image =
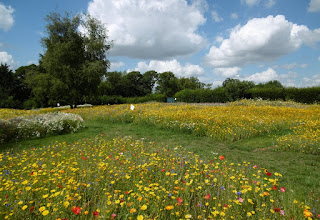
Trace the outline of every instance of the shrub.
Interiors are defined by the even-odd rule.
[[[42,137],[53,134],[58,134],[74,132],[78,130],[83,127],[83,120],[81,116],[75,114],[65,113],[57,112],[59,113],[54,113],[42,114],[12,118],[6,120],[0,119],[0,143],[9,142],[9,141],[23,139],[33,137]]]

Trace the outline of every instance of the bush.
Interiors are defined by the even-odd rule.
[[[312,104],[313,103],[320,103],[320,87],[301,88],[298,88],[290,87],[285,89],[286,100],[292,100],[296,102]]]
[[[179,92],[175,94],[175,98],[177,98],[177,101],[181,102],[194,103],[223,103],[228,101],[228,96],[227,98],[225,90],[222,86],[217,88],[213,90],[209,89],[200,89],[194,90],[186,89]]]
[[[283,100],[285,99],[285,95],[284,90],[283,88],[262,88],[256,87],[249,90],[248,91],[249,96],[254,99],[261,98],[265,100]]]
[[[43,137],[48,135],[57,134],[69,133],[74,132],[78,130],[83,127],[83,120],[81,116],[75,114],[65,113],[57,112],[59,113],[54,113],[42,114],[13,118],[5,120],[0,119],[0,143],[8,142],[10,141],[24,139],[32,137]]]

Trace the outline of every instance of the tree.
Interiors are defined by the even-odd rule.
[[[142,78],[141,81],[142,81],[143,93],[145,95],[149,94],[153,92],[154,86],[159,76],[157,72],[152,70],[153,71],[148,71],[144,73]]]
[[[109,66],[109,62],[106,58],[106,53],[111,47],[111,42],[107,42],[107,37],[105,27],[96,19],[89,16],[82,16],[78,15],[71,17],[67,12],[63,18],[59,13],[50,13],[46,18],[47,24],[46,28],[48,36],[42,39],[42,44],[45,49],[45,53],[41,57],[40,61],[46,72],[50,77],[52,83],[57,86],[52,87],[50,94],[62,94],[61,98],[73,108],[82,102],[85,96],[92,96],[97,94],[98,87]]]
[[[188,89],[194,90],[197,89],[204,89],[205,87],[205,83],[201,83],[198,78],[194,77],[188,77],[190,78],[183,77],[179,79],[178,78],[179,90]]]
[[[248,90],[254,87],[255,85],[253,82],[249,81],[241,81],[238,79],[232,79],[228,78],[223,82],[222,86],[225,88],[229,101],[234,101],[242,98],[246,98],[246,94]]]
[[[12,70],[10,70],[10,67],[6,64],[2,64],[1,62],[0,67],[0,107],[10,107],[10,108],[14,107],[13,98],[13,93],[15,86],[15,79]]]
[[[160,74],[158,80],[158,85],[156,89],[157,92],[164,94],[169,97],[172,97],[175,93],[179,91],[178,84],[178,78],[171,72],[164,72]]]

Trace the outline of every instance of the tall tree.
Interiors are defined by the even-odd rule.
[[[56,94],[58,93],[63,94],[63,99],[70,104],[71,108],[75,107],[82,102],[84,97],[96,94],[99,85],[109,66],[109,62],[106,57],[106,53],[111,47],[111,42],[107,42],[107,36],[105,27],[96,19],[92,17],[76,15],[71,17],[67,12],[63,18],[59,13],[50,13],[46,18],[47,24],[46,28],[48,37],[42,38],[42,44],[45,49],[45,53],[41,58],[41,62],[47,74],[52,78],[51,82],[57,85],[52,87],[51,93]]]
[[[171,97],[177,92],[179,91],[178,84],[178,78],[171,72],[164,72],[160,74],[159,73],[158,83],[157,81],[158,85],[156,91],[163,94],[166,94],[166,96]]]
[[[15,80],[13,73],[9,66],[6,64],[2,64],[1,62],[0,67],[0,107],[10,107],[10,108],[14,107],[13,98],[13,93],[15,86],[16,83]]]

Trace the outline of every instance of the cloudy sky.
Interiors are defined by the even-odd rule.
[[[227,78],[237,78],[243,80],[250,80],[257,83],[278,80],[286,86],[306,87],[311,86],[320,86],[320,0],[90,0],[52,0],[48,1],[38,0],[23,1],[19,0],[0,0],[0,63],[6,63],[14,69],[20,66],[33,63],[38,64],[39,55],[44,52],[40,42],[41,37],[46,36],[45,23],[44,19],[47,14],[54,11],[61,12],[67,11],[75,13],[88,13],[102,21],[108,30],[109,39],[114,41],[114,46],[107,55],[112,64],[110,71],[128,71],[137,70],[143,73],[150,70],[154,70],[158,72],[171,71],[180,77],[197,76],[202,82],[211,83],[215,86],[220,85]]]

